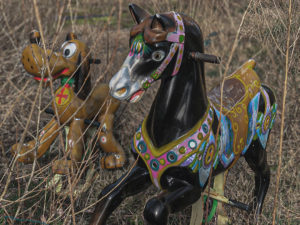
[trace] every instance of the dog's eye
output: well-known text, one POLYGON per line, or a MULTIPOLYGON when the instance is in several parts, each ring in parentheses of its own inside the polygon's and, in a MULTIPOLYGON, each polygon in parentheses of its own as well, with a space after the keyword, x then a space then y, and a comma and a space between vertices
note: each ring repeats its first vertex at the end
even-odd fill
POLYGON ((165 52, 161 50, 156 50, 158 51, 154 51, 152 54, 152 60, 156 61, 157 62, 161 61, 165 56, 165 52))
POLYGON ((69 43, 64 45, 63 46, 63 57, 68 58, 72 57, 76 51, 77 49, 77 47, 75 43, 69 43))

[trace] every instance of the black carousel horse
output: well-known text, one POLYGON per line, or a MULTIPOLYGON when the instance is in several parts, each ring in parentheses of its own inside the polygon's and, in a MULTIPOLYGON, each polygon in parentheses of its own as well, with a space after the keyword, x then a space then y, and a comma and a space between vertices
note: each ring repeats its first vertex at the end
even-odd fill
POLYGON ((138 157, 136 165, 118 180, 105 188, 100 195, 101 200, 97 205, 90 224, 105 224, 108 217, 126 197, 145 191, 147 187, 153 184, 163 191, 160 195, 149 200, 144 208, 144 217, 148 224, 167 224, 169 213, 177 212, 196 202, 207 185, 210 172, 214 176, 232 167, 242 154, 251 168, 255 173, 254 207, 257 214, 261 213, 263 202, 268 189, 270 177, 270 171, 267 163, 266 144, 269 133, 274 121, 277 106, 274 95, 268 87, 261 85, 260 80, 253 69, 255 65, 254 60, 249 60, 232 75, 226 78, 224 83, 223 102, 221 109, 221 100, 220 85, 214 88, 207 95, 204 74, 204 62, 217 62, 219 58, 203 53, 203 40, 202 33, 196 22, 189 17, 175 12, 169 12, 152 16, 132 3, 129 8, 133 18, 137 24, 130 31, 130 52, 119 72, 115 74, 110 83, 110 92, 113 97, 120 100, 138 101, 154 81, 161 79, 161 84, 148 116, 144 120, 134 136, 132 144, 134 154, 138 157))

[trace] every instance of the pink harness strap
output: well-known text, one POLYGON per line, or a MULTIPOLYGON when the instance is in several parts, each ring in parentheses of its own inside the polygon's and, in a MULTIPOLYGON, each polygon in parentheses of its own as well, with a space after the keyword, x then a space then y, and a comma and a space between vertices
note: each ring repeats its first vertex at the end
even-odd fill
POLYGON ((183 20, 179 14, 175 12, 172 12, 177 25, 176 30, 177 31, 168 33, 166 40, 167 41, 172 42, 172 44, 168 55, 167 56, 161 64, 142 85, 144 89, 145 89, 149 88, 152 83, 159 78, 168 65, 171 61, 175 55, 178 50, 178 52, 177 57, 174 69, 172 75, 173 76, 175 76, 178 72, 180 68, 182 60, 184 48, 185 32, 183 20))

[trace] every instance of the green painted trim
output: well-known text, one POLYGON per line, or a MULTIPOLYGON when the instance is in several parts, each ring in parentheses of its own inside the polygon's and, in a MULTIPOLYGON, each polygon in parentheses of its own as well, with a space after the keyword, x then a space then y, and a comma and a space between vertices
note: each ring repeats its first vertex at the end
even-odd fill
POLYGON ((67 82, 71 87, 73 85, 75 81, 74 82, 74 78, 70 78, 66 76, 62 76, 64 77, 61 77, 61 86, 64 86, 67 82))
MULTIPOLYGON (((213 204, 208 216, 206 219, 203 217, 203 221, 201 222, 205 223, 206 221, 208 222, 210 222, 214 216, 215 215, 218 203, 219 202, 215 199, 213 199, 213 204)), ((208 196, 204 195, 204 206, 206 203, 207 197, 208 196)))

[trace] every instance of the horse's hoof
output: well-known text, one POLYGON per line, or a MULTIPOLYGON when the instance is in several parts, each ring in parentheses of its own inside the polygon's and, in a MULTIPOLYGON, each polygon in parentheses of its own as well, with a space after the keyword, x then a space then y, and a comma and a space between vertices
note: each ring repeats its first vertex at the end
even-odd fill
POLYGON ((124 166, 125 160, 124 156, 117 154, 111 154, 107 156, 105 156, 100 160, 101 168, 106 169, 111 169, 122 168, 124 166))
POLYGON ((72 165, 72 161, 70 160, 57 160, 53 163, 52 167, 52 171, 54 174, 58 174, 65 175, 70 173, 72 165))
POLYGON ((33 149, 25 145, 21 145, 21 147, 19 143, 17 143, 12 146, 10 150, 13 155, 17 157, 17 161, 20 162, 27 164, 32 163, 34 160, 34 156, 33 152, 27 152, 33 149), (17 153, 19 148, 20 148, 19 154, 17 153))

